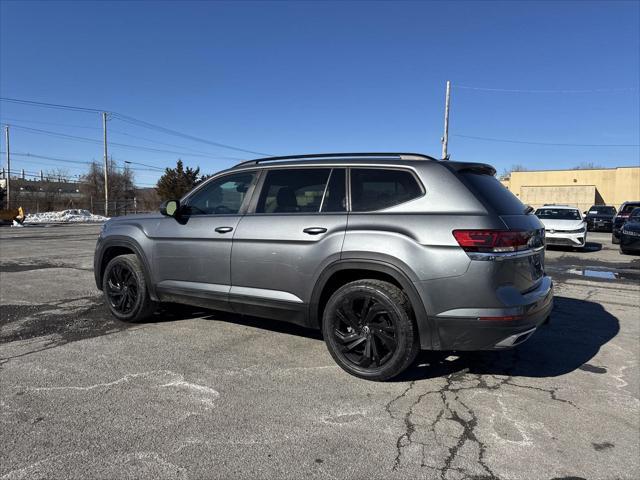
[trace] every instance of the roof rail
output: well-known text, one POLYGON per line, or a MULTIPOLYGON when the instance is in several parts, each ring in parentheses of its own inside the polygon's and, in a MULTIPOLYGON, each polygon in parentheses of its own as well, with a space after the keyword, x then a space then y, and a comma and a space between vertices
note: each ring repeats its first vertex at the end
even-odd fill
POLYGON ((241 162, 233 167, 232 168, 248 165, 256 165, 265 162, 295 160, 333 158, 356 158, 361 157, 388 158, 397 158, 403 160, 431 160, 438 161, 434 158, 423 154, 413 153, 384 152, 379 153, 364 152, 366 153, 338 153, 316 154, 293 155, 268 157, 241 162))

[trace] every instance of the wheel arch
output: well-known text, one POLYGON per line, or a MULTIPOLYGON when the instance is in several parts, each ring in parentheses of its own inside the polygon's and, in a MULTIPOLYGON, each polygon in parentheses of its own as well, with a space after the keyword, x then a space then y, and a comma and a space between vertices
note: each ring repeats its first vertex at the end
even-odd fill
POLYGON ((135 254, 142 264, 142 268, 145 276, 145 279, 151 300, 158 301, 154 285, 151 281, 150 266, 142 249, 136 241, 128 237, 120 236, 113 236, 105 239, 101 246, 94 265, 94 271, 96 282, 98 289, 102 290, 102 279, 104 274, 104 270, 109 261, 118 256, 128 254, 135 254))
POLYGON ((436 331, 432 325, 424 304, 410 277, 399 268, 392 264, 376 260, 359 260, 340 260, 331 264, 322 271, 315 284, 309 305, 308 318, 309 326, 313 328, 321 328, 322 314, 327 301, 331 295, 341 286, 351 281, 367 278, 373 278, 387 281, 401 288, 407 295, 414 313, 420 339, 421 349, 433 349, 432 341, 437 341, 434 336, 436 331))

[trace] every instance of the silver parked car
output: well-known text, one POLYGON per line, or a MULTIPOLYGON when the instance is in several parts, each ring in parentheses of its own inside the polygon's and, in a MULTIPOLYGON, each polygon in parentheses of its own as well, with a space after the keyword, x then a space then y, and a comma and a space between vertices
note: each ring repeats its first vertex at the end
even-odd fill
POLYGON ((495 178, 491 165, 436 160, 419 154, 361 153, 276 157, 244 162, 214 176, 180 199, 163 203, 159 214, 129 216, 111 219, 104 226, 97 243, 94 263, 96 280, 114 317, 126 321, 138 321, 152 316, 161 302, 175 302, 266 318, 278 319, 322 330, 329 352, 341 367, 355 376, 381 381, 398 375, 411 364, 419 350, 482 350, 510 348, 527 340, 548 317, 553 305, 553 284, 544 271, 544 228, 539 219, 495 178))

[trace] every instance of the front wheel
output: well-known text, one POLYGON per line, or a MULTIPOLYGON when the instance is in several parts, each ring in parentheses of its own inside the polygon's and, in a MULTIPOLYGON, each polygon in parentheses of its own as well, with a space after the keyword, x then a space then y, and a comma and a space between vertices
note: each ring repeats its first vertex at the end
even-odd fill
POLYGON ((324 310, 323 319, 323 335, 329 351, 338 365, 352 375, 371 380, 380 381, 389 379, 403 372, 414 360, 419 350, 419 337, 408 298, 402 290, 390 283, 377 280, 359 280, 347 284, 338 289, 330 298, 324 310))
POLYGON ((103 290, 108 308, 114 317, 122 321, 131 322, 138 322, 149 318, 155 311, 157 304, 150 299, 146 281, 141 263, 137 256, 132 254, 118 256, 109 261, 104 271, 103 278, 103 290))

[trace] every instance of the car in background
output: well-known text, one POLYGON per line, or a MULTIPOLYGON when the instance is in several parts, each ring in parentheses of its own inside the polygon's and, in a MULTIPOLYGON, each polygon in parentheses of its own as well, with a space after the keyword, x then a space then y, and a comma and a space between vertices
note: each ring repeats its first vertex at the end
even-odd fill
POLYGON ((585 214, 585 219, 588 231, 604 231, 611 232, 613 227, 613 219, 617 212, 615 206, 597 205, 593 205, 585 214))
POLYGON ((640 253, 640 208, 636 207, 631 213, 627 221, 623 225, 620 232, 620 250, 622 254, 636 253, 640 253))
POLYGON ((578 248, 583 248, 586 244, 587 230, 587 226, 579 209, 575 207, 564 205, 545 205, 535 211, 535 214, 545 226, 545 242, 547 246, 562 246, 578 248))
POLYGON ((614 218, 612 232, 612 243, 616 244, 620 243, 620 232, 623 225, 628 219, 631 213, 635 208, 640 207, 640 201, 629 201, 623 203, 618 213, 614 218))

